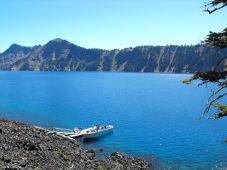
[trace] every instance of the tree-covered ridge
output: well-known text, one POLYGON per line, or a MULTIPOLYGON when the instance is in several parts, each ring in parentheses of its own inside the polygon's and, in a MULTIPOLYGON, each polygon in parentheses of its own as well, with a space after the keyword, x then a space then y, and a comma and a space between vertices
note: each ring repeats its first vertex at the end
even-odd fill
MULTIPOLYGON (((110 71, 133 72, 157 72, 180 73, 193 73, 196 71, 206 71, 214 68, 216 63, 220 57, 227 53, 227 50, 221 50, 213 49, 205 45, 183 46, 169 45, 171 46, 143 46, 132 48, 126 48, 121 50, 117 49, 112 50, 88 49, 77 46, 65 40, 59 39, 55 39, 42 46, 24 47, 17 45, 13 45, 0 55, 0 69, 5 70, 35 70, 58 71, 110 71)), ((220 64, 219 70, 223 68, 220 64)))

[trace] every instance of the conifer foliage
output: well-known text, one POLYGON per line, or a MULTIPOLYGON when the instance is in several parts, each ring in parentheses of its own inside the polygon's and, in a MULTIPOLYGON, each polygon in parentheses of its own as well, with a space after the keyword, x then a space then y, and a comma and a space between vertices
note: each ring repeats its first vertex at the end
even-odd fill
MULTIPOLYGON (((193 80, 200 80, 201 82, 198 86, 210 83, 215 84, 217 84, 218 88, 218 89, 212 91, 211 95, 209 97, 204 111, 201 116, 201 118, 205 116, 210 111, 211 107, 215 107, 216 108, 216 112, 212 113, 212 114, 211 118, 209 115, 209 118, 218 119, 222 117, 227 116, 227 107, 226 103, 219 103, 220 99, 223 102, 227 95, 227 55, 226 55, 221 58, 220 59, 212 70, 205 72, 196 72, 191 78, 187 80, 183 80, 182 82, 186 84, 190 84, 193 80), (222 67, 221 71, 220 72, 220 67, 222 67)), ((227 49, 227 28, 226 28, 221 32, 210 32, 204 41, 204 43, 214 48, 226 50, 224 49, 227 49)), ((210 14, 211 14, 227 6, 227 0, 213 0, 209 2, 204 4, 204 11, 209 13, 210 14)))

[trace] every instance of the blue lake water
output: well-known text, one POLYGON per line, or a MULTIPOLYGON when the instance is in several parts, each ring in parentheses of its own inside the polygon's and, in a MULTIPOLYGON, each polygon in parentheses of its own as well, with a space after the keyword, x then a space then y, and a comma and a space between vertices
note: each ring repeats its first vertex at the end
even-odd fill
POLYGON ((97 124, 111 124, 115 126, 114 133, 95 142, 86 144, 87 147, 102 148, 108 151, 120 151, 130 154, 140 156, 147 158, 151 157, 160 162, 165 166, 175 169, 218 169, 227 165, 227 145, 222 142, 227 136, 227 119, 225 118, 216 121, 204 119, 198 122, 198 118, 204 107, 210 88, 200 87, 199 89, 196 84, 189 86, 180 83, 180 80, 190 77, 189 75, 171 74, 125 73, 101 73, 79 72, 6 72, 2 71, 0 74, 0 117, 19 120, 41 126, 48 127, 59 127, 66 128, 81 127, 85 128, 97 124))

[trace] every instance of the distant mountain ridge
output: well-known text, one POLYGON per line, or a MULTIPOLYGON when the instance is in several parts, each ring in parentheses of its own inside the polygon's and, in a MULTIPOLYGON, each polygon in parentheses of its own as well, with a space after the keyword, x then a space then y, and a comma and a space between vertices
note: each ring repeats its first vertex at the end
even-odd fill
MULTIPOLYGON (((206 45, 182 46, 171 45, 167 46, 139 46, 134 48, 116 49, 112 50, 92 49, 87 49, 73 44, 65 40, 57 38, 48 42, 44 45, 40 45, 32 47, 26 47, 15 44, 11 45, 6 51, 0 54, 0 70, 32 70, 41 71, 107 71, 130 72, 155 72, 178 73, 193 73, 196 71, 206 71, 212 69, 219 59, 224 56, 227 52, 226 50, 219 50, 210 48, 206 45)), ((222 65, 219 69, 223 69, 222 65)))

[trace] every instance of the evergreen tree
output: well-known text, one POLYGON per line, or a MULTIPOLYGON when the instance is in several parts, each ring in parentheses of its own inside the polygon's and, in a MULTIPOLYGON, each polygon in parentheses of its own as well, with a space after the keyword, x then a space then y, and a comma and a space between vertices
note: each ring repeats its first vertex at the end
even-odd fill
MULTIPOLYGON (((200 80, 202 84, 198 84, 200 85, 209 84, 207 83, 217 84, 218 88, 217 90, 213 90, 211 95, 209 97, 204 111, 201 116, 201 118, 205 116, 210 110, 211 107, 215 107, 217 111, 213 113, 212 114, 211 118, 216 119, 218 119, 222 117, 227 116, 227 107, 226 103, 221 103, 217 102, 221 99, 223 100, 227 95, 227 90, 226 92, 227 86, 227 56, 223 56, 216 65, 213 69, 207 72, 196 72, 191 78, 187 80, 183 80, 182 82, 186 84, 190 84, 193 80, 200 80), (220 66, 224 67, 219 71, 218 67, 220 67, 220 66)), ((226 28, 221 32, 210 32, 206 38, 204 42, 205 43, 210 46, 214 48, 222 49, 226 49, 227 47, 227 28, 226 28)), ((204 11, 209 13, 210 14, 227 6, 227 0, 213 0, 209 2, 204 4, 204 11)))

